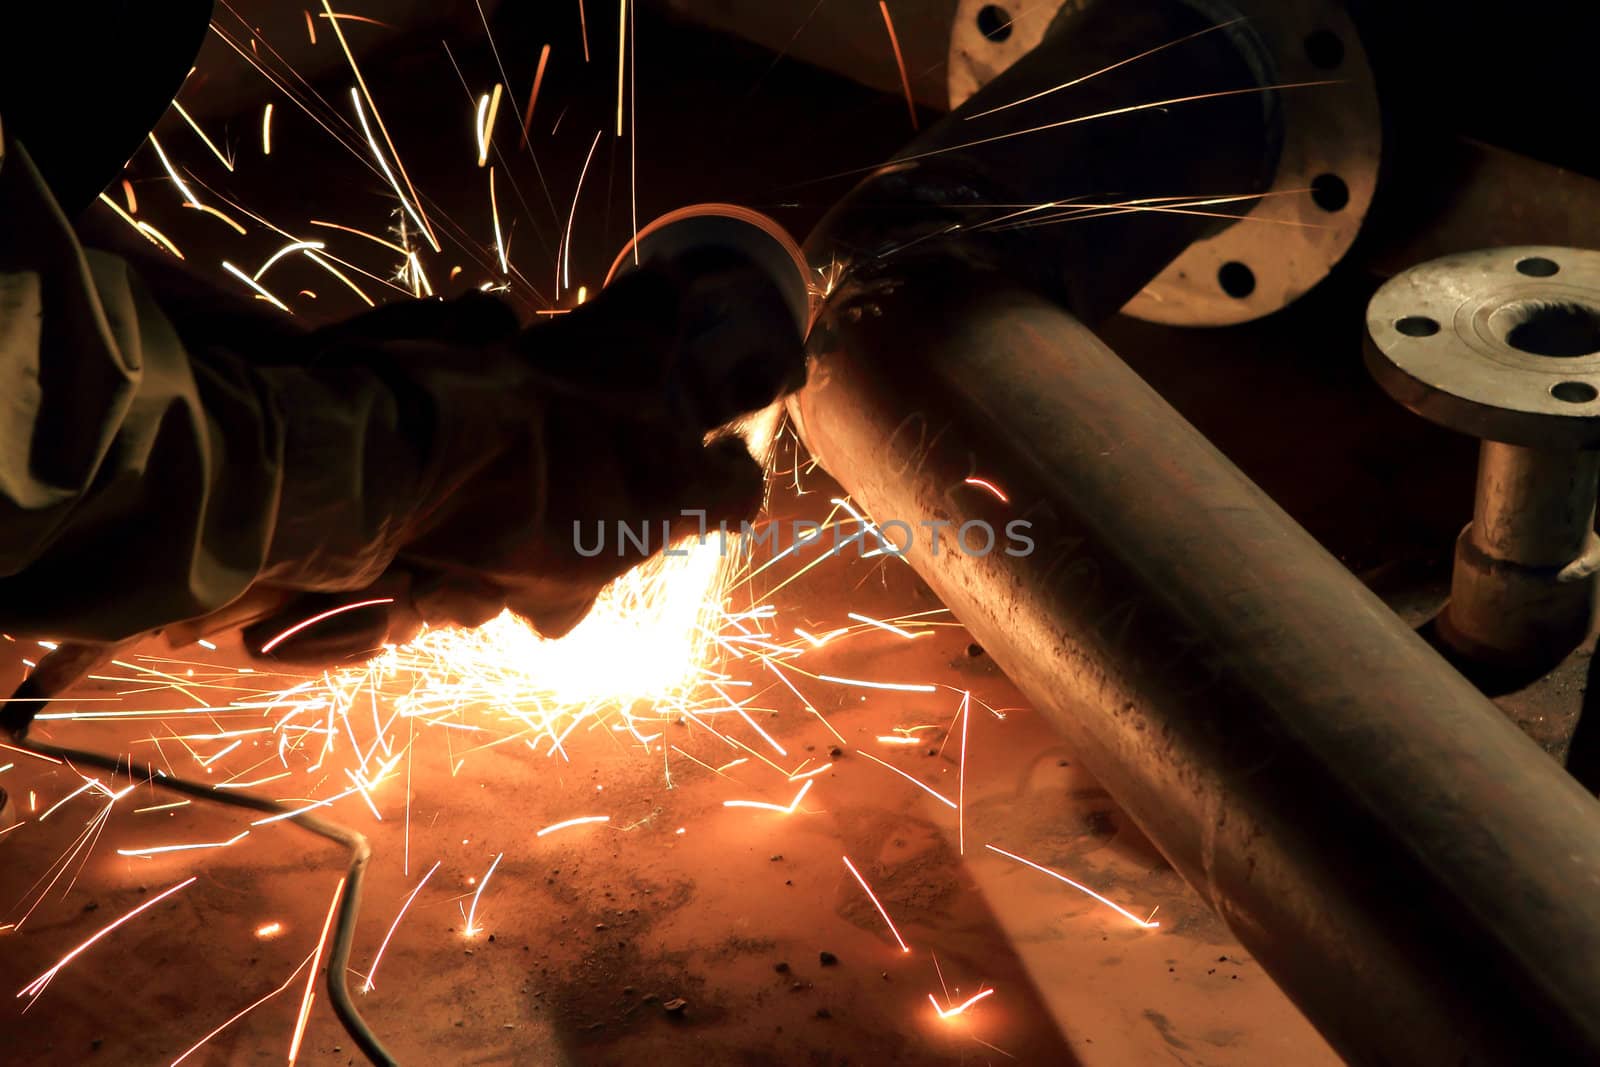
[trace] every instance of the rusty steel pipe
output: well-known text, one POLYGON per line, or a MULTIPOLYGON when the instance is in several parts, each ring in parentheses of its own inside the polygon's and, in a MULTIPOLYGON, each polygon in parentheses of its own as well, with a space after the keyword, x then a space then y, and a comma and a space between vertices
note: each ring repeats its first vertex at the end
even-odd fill
POLYGON ((926 537, 914 542, 908 560, 1039 710, 1055 723, 1094 774, 1342 1054, 1358 1064, 1600 1063, 1600 806, 1071 315, 994 272, 931 260, 884 286, 839 290, 820 324, 811 384, 796 401, 807 446, 863 507, 880 521, 1031 521, 1032 555, 929 553, 926 537), (1009 506, 964 481, 975 473, 1004 488, 1009 506))
MULTIPOLYGON (((1038 167, 1016 154, 1003 166, 970 136, 969 114, 1105 57, 1052 54, 1050 40, 845 200, 808 242, 813 265, 838 277, 812 331, 810 380, 790 409, 810 451, 880 523, 1031 522, 1032 553, 933 551, 927 535, 913 536, 907 558, 1170 860, 1344 1057, 1362 1064, 1600 1063, 1600 806, 1076 319, 1106 314, 1198 232, 1195 218, 1140 219, 1114 242, 1081 231, 971 237, 950 228, 966 205, 1037 195, 1043 187, 1134 171, 1151 152, 1146 122, 1098 131, 1090 160, 1069 127, 1032 146, 1038 167), (966 481, 975 474, 1003 488, 1007 502, 966 481)), ((1270 114, 1233 110, 1207 132, 1227 159, 1192 160, 1196 172, 1239 179, 1270 157, 1270 114)), ((1102 24, 1109 51, 1135 55, 1128 33, 1102 24)))

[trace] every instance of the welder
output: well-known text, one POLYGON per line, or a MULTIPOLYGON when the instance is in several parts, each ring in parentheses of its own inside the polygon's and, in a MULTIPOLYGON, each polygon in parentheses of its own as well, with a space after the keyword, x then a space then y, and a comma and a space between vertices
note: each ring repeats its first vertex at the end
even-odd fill
POLYGON ((383 601, 309 651, 334 658, 370 652, 427 624, 478 625, 509 608, 549 637, 569 631, 611 579, 640 561, 640 554, 580 556, 573 542, 575 522, 682 523, 685 529, 748 517, 761 501, 762 473, 739 440, 712 432, 740 414, 764 407, 804 376, 800 343, 782 296, 759 268, 733 250, 705 249, 655 262, 617 279, 589 303, 547 324, 526 329, 507 305, 487 295, 391 304, 337 326, 305 330, 277 310, 220 297, 196 279, 141 278, 123 258, 85 246, 72 225, 137 148, 188 73, 210 17, 210 0, 27 6, 0 29, 0 632, 104 647, 159 630, 194 636, 253 623, 245 641, 329 605, 383 601), (72 77, 43 65, 70 55, 72 77))

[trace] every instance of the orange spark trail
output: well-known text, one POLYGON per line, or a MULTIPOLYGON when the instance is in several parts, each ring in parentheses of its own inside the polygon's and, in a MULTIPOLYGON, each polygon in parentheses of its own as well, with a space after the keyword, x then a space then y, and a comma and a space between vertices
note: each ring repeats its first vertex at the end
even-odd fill
POLYGON ((589 45, 587 34, 587 27, 584 0, 578 0, 578 5, 580 20, 580 27, 583 45, 584 58, 585 64, 590 61, 589 45))
POLYGON ((894 683, 855 679, 820 674, 815 676, 820 680, 853 686, 911 692, 936 692, 937 686, 929 684, 894 683))
POLYGON ((1067 884, 1113 909, 1136 924, 1146 929, 1159 927, 1160 923, 1141 919, 1126 909, 1084 885, 1043 866, 990 844, 986 848, 1067 884))
POLYGON ((903 56, 886 0, 879 0, 879 5, 893 50, 905 96, 911 123, 913 130, 919 129, 914 100, 903 56))
POLYGON ((134 849, 118 849, 117 854, 124 856, 144 856, 181 851, 213 849, 231 846, 249 835, 249 831, 245 830, 230 839, 223 841, 173 845, 134 849))
POLYGON ((479 154, 477 165, 481 168, 485 166, 492 141, 492 133, 496 121, 503 88, 502 83, 496 83, 491 93, 485 94, 479 98, 476 127, 479 154))
POLYGON ((901 770, 863 750, 857 750, 858 754, 892 771, 931 795, 941 802, 954 810, 959 810, 959 805, 922 782, 901 770))
MULTIPOLYGON (((349 63, 361 93, 372 113, 401 177, 405 182, 413 200, 417 200, 417 196, 385 125, 345 39, 339 24, 339 20, 335 17, 328 0, 322 0, 322 5, 342 49, 349 63)), ((418 199, 415 212, 432 249, 438 253, 441 248, 425 215, 421 214, 421 205, 418 199)))
POLYGON ((788 806, 782 806, 766 802, 739 800, 724 801, 722 806, 769 810, 784 814, 793 814, 802 800, 809 791, 813 784, 812 779, 807 779, 788 806))
POLYGON ((229 262, 224 260, 221 265, 226 270, 233 274, 248 285, 260 295, 279 309, 292 314, 291 310, 277 298, 247 274, 229 262))
POLYGON ((330 929, 347 880, 341 877, 334 893, 321 935, 313 954, 307 983, 288 1055, 288 1064, 292 1067, 297 1057, 309 1016, 314 994, 315 981, 330 929))
POLYGON ((176 1067, 196 1051, 227 1028, 262 1004, 285 991, 294 981, 304 967, 311 962, 312 957, 308 955, 282 984, 236 1014, 202 1038, 173 1061, 170 1067, 176 1067))
POLYGON ((321 613, 294 625, 265 643, 260 650, 263 654, 268 653, 288 638, 324 620, 356 609, 395 602, 393 597, 388 598, 376 598, 341 606, 321 613))
POLYGON ((962 725, 960 760, 958 771, 958 855, 964 856, 964 788, 966 764, 968 723, 970 716, 970 691, 964 694, 960 710, 962 725))
POLYGON ((212 153, 222 164, 228 172, 232 173, 234 169, 233 163, 222 153, 193 118, 177 101, 173 101, 172 107, 188 124, 212 153))
POLYGON ((563 287, 570 288, 570 259, 572 231, 577 207, 585 179, 602 131, 597 131, 581 170, 575 190, 564 239, 563 258, 556 285, 558 294, 563 287))
POLYGON ((485 876, 479 883, 473 897, 471 906, 463 932, 465 936, 472 937, 482 930, 475 924, 475 913, 481 893, 503 857, 503 852, 496 856, 485 876))
POLYGON ((436 861, 432 868, 424 875, 405 900, 387 932, 376 955, 365 979, 362 992, 370 992, 373 987, 373 977, 389 942, 408 908, 431 876, 439 867, 442 861, 436 861))
POLYGON ((494 169, 491 165, 489 169, 489 180, 492 216, 496 250, 502 274, 509 274, 509 266, 499 218, 494 169))
POLYGON ((965 484, 985 489, 1003 503, 1009 503, 1009 498, 999 487, 989 480, 975 476, 964 479, 965 484))
POLYGON ((274 105, 269 102, 264 108, 262 120, 262 149, 264 155, 270 155, 271 149, 271 122, 274 105))
POLYGON ((234 229, 238 234, 243 235, 247 233, 246 229, 236 221, 218 209, 210 205, 198 204, 190 202, 181 206, 196 210, 217 217, 234 229))
POLYGON ((559 830, 579 825, 595 823, 606 823, 610 822, 610 816, 589 816, 571 819, 552 824, 536 832, 536 837, 542 837, 559 830))
POLYGON ((870 626, 890 632, 907 639, 914 639, 918 637, 931 635, 932 631, 925 630, 920 633, 914 633, 880 620, 854 612, 849 612, 846 617, 870 626))
POLYGON ((1109 65, 1093 72, 999 106, 967 116, 967 120, 977 119, 1021 105, 1083 83, 1132 63, 1175 47, 1197 38, 1235 25, 1246 20, 1240 17, 1217 24, 1109 65))
POLYGON ((552 46, 546 43, 542 49, 537 66, 535 76, 523 119, 521 136, 519 140, 519 147, 525 147, 530 136, 531 122, 552 46))
POLYGON ((17 997, 31 996, 30 1005, 41 994, 52 979, 70 962, 106 935, 144 911, 196 881, 198 876, 192 876, 140 905, 105 927, 67 954, 53 966, 40 975, 16 994, 17 997))
POLYGON ((850 860, 848 856, 842 856, 843 862, 864 890, 882 917, 904 953, 910 953, 910 949, 903 940, 884 907, 867 882, 850 860))
POLYGON ((617 109, 616 136, 620 138, 623 134, 624 88, 624 76, 626 61, 626 48, 628 23, 628 0, 619 0, 619 39, 617 85, 617 109))

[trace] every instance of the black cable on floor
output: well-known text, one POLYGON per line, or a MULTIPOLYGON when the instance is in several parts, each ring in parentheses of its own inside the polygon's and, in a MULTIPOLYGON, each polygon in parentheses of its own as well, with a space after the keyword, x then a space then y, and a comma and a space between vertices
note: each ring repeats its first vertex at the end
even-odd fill
POLYGON ((22 707, 31 710, 5 724, 13 745, 38 755, 91 766, 131 779, 142 781, 207 802, 286 816, 286 820, 345 847, 350 855, 345 888, 340 898, 329 953, 327 980, 328 993, 339 1022, 364 1055, 377 1067, 397 1067, 397 1063, 367 1024, 354 1003, 345 978, 359 910, 364 873, 372 852, 365 835, 272 800, 243 792, 219 793, 211 785, 170 776, 147 764, 137 764, 97 753, 63 747, 27 738, 30 720, 49 702, 24 682, 6 710, 22 707))

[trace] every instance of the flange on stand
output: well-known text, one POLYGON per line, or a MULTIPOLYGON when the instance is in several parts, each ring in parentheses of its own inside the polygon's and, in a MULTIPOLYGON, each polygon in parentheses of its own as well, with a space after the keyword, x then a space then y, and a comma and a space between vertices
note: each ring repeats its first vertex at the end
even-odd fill
POLYGON ((1438 621, 1440 636, 1450 648, 1468 660, 1499 669, 1541 669, 1553 666, 1586 639, 1594 617, 1600 549, 1594 529, 1600 451, 1600 252, 1533 246, 1494 249, 1442 257, 1398 275, 1384 285, 1369 303, 1366 361, 1380 385, 1396 400, 1431 421, 1482 439, 1473 519, 1457 540, 1450 598, 1438 621))

